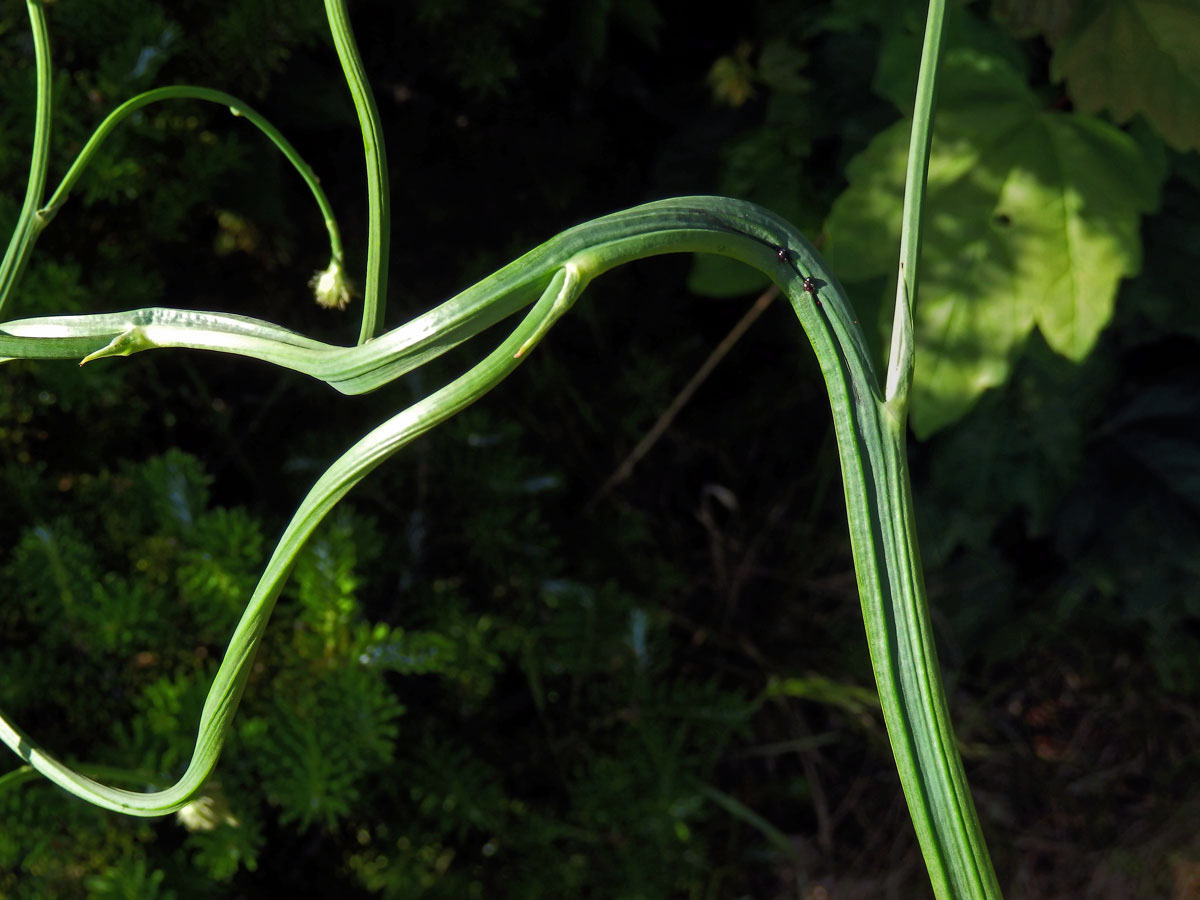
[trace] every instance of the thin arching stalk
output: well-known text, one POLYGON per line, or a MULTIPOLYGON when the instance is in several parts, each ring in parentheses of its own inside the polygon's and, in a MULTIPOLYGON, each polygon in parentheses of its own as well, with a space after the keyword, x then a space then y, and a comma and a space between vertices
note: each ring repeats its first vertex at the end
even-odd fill
POLYGON ((353 101, 362 134, 367 174, 368 220, 368 250, 363 312, 359 343, 364 343, 374 337, 383 318, 388 282, 390 231, 389 186, 386 153, 382 126, 374 97, 369 87, 343 0, 325 0, 325 7, 334 42, 353 101))
POLYGON ((48 32, 41 0, 27 0, 27 8, 32 30, 35 53, 36 89, 35 127, 32 145, 29 177, 25 196, 12 237, 0 266, 0 311, 22 273, 39 228, 37 214, 43 194, 48 168, 51 114, 52 110, 51 67, 48 32))
MULTIPOLYGON (((25 199, 6 253, 0 264, 0 311, 4 306, 26 265, 38 238, 68 200, 72 190, 101 145, 121 123, 134 113, 150 104, 171 100, 197 100, 227 107, 233 115, 244 118, 262 132, 294 167, 308 187, 321 213, 330 243, 330 264, 320 276, 325 279, 324 292, 318 291, 318 300, 328 306, 344 306, 349 297, 349 289, 344 276, 344 254, 340 232, 332 207, 316 175, 290 142, 262 115, 238 98, 218 90, 189 85, 178 85, 152 89, 127 100, 111 112, 94 131, 45 205, 41 205, 49 164, 50 121, 52 92, 50 83, 51 57, 42 0, 28 0, 27 5, 33 29, 36 77, 36 106, 35 127, 29 179, 25 199)), ((319 278, 314 286, 322 287, 319 278)))
POLYGON ((928 15, 915 99, 902 212, 900 248, 888 373, 885 395, 898 411, 901 419, 906 418, 909 388, 913 377, 915 346, 913 334, 913 311, 918 295, 919 262, 929 157, 932 140, 938 66, 941 58, 942 37, 945 14, 945 0, 931 0, 928 15))

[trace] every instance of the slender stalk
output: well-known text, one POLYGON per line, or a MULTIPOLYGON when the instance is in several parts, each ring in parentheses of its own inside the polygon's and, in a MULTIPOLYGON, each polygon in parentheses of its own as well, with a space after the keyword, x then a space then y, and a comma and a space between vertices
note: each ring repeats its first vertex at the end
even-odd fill
POLYGON ((911 384, 914 364, 913 311, 917 297, 919 261, 922 233, 922 215, 924 206, 937 80, 937 69, 940 61, 946 0, 930 0, 925 36, 915 99, 902 213, 901 236, 895 307, 885 398, 896 407, 902 420, 906 419, 908 390, 911 384))
POLYGON ((38 209, 44 192, 48 167, 52 95, 49 39, 41 0, 27 0, 34 42, 37 92, 34 136, 29 178, 25 199, 4 258, 0 263, 0 312, 17 283, 40 235, 69 198, 70 193, 99 147, 118 125, 136 111, 152 103, 176 99, 194 99, 226 106, 233 115, 245 118, 267 136, 291 163, 308 187, 320 209, 330 242, 330 264, 325 273, 340 273, 344 268, 344 252, 340 233, 333 210, 314 172, 291 144, 265 117, 239 99, 222 91, 190 85, 167 86, 142 93, 120 105, 108 115, 93 133, 44 207, 38 209))
POLYGON ((111 112, 96 129, 77 156, 52 196, 40 212, 43 227, 51 221, 68 199, 71 191, 101 144, 122 121, 147 105, 168 100, 189 99, 213 103, 227 107, 234 116, 242 117, 259 129, 285 156, 307 185, 321 212, 329 236, 332 259, 340 264, 343 260, 343 250, 340 232, 330 203, 313 171, 290 142, 262 115, 239 99, 222 91, 192 85, 177 85, 153 89, 138 95, 123 103, 111 112))
MULTIPOLYGON (((344 252, 340 233, 332 207, 316 175, 294 147, 265 117, 237 98, 222 91, 189 85, 179 85, 154 89, 135 96, 112 111, 95 130, 79 153, 45 206, 37 208, 45 183, 46 167, 44 158, 40 167, 31 167, 30 184, 23 209, 0 271, 0 308, 17 281, 42 231, 50 224, 69 198, 70 193, 104 140, 130 115, 148 105, 168 100, 193 99, 226 106, 234 116, 243 117, 267 136, 291 163, 309 188, 320 210, 330 240, 330 268, 344 266, 344 252)), ((42 136, 35 136, 35 164, 39 158, 38 147, 43 148, 43 156, 48 155, 48 125, 42 125, 43 91, 39 86, 38 123, 42 136)), ((50 93, 47 89, 44 93, 47 117, 50 93)), ((31 10, 40 6, 31 0, 31 10)))
POLYGON ((29 176, 26 193, 12 237, 0 266, 0 313, 13 285, 19 280, 40 227, 37 210, 43 195, 48 166, 52 104, 51 63, 48 33, 41 0, 27 0, 27 9, 31 24, 35 54, 36 84, 35 124, 29 176))
POLYGON ((362 133, 367 172, 368 204, 368 250, 363 312, 359 343, 364 343, 374 337, 383 318, 387 292, 390 238, 389 186, 384 138, 378 110, 367 80, 343 0, 325 0, 325 6, 335 45, 352 97, 362 133))

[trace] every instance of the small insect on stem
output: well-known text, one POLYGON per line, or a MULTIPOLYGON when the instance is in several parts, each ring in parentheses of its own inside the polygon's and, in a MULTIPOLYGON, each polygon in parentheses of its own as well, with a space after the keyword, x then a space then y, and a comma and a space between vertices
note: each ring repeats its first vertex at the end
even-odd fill
POLYGON ((803 283, 803 289, 812 296, 819 307, 820 305, 820 301, 817 295, 818 288, 815 279, 810 276, 805 276, 803 283))
MULTIPOLYGON (((803 281, 803 289, 812 296, 818 306, 821 305, 819 297, 817 296, 818 286, 814 278, 810 276, 806 276, 803 281)), ((780 261, 786 263, 791 263, 791 258, 790 251, 785 247, 777 247, 777 255, 780 261)))

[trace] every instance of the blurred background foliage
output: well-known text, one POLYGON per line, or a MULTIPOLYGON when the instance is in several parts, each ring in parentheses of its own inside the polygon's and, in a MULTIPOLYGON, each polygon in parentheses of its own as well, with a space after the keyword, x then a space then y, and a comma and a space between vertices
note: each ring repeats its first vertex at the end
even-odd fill
MULTIPOLYGON (((319 533, 298 564, 270 627, 232 737, 204 801, 178 820, 130 820, 92 809, 41 783, 0 796, 0 895, 16 897, 188 898, 269 896, 735 898, 924 896, 927 886, 876 707, 862 634, 827 403, 808 345, 783 302, 769 306, 626 481, 604 485, 763 285, 751 271, 718 261, 668 257, 607 274, 513 380, 373 475, 319 533)), ((968 771, 1005 890, 1013 897, 1200 897, 1200 398, 1200 315, 1194 284, 1200 233, 1200 9, 1195 2, 997 0, 954 5, 932 168, 911 460, 931 601, 968 771)), ((679 193, 726 193, 759 201, 805 228, 836 263, 873 341, 885 347, 904 145, 924 6, 899 0, 757 0, 708 12, 678 0, 359 1, 350 7, 386 126, 394 199, 390 324, 416 314, 568 225, 615 209, 679 193)), ((182 770, 215 660, 282 524, 320 470, 371 425, 448 379, 481 350, 475 345, 371 396, 346 399, 290 373, 218 355, 159 353, 89 365, 7 363, 0 379, 0 671, 0 706, 66 757, 129 770, 148 788, 182 770)), ((305 280, 328 260, 319 217, 301 183, 259 136, 219 108, 184 103, 149 107, 116 133, 42 241, 16 298, 14 316, 166 305, 239 311, 345 343, 358 331, 350 315, 316 309, 305 280)), ((112 106, 149 86, 191 81, 244 95, 279 125, 321 175, 341 217, 354 266, 365 258, 361 144, 317 1, 61 0, 48 5, 56 68, 52 180, 112 106)), ((32 47, 20 2, 0 7, 0 225, 10 228, 23 192, 32 122, 32 47)))

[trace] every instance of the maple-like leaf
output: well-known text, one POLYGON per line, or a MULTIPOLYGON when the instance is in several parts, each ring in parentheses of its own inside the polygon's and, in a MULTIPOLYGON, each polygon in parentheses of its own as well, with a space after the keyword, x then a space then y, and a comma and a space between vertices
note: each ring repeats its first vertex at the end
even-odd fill
POLYGON ((1055 43, 1051 74, 1055 80, 1063 80, 1079 112, 1109 111, 1118 122, 1126 122, 1141 113, 1171 145, 1179 149, 1200 150, 1200 2, 1196 0, 1105 0, 1092 8, 1091 15, 1079 18, 1074 28, 1055 43))
MULTIPOLYGON (((1052 349, 1076 361, 1085 356, 1110 318, 1118 283, 1140 267, 1139 217, 1156 206, 1161 172, 1130 136, 1091 116, 1045 110, 1012 67, 992 57, 965 50, 947 54, 930 163, 920 287, 914 321, 917 343, 911 414, 913 429, 922 438, 965 415, 983 391, 1004 382, 1031 329, 1037 326, 1052 349)), ((903 120, 880 134, 847 168, 849 187, 835 203, 825 227, 829 238, 826 255, 844 283, 894 275, 910 121, 903 120)))

